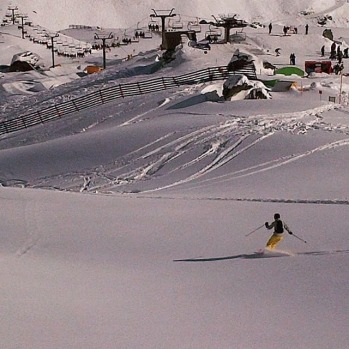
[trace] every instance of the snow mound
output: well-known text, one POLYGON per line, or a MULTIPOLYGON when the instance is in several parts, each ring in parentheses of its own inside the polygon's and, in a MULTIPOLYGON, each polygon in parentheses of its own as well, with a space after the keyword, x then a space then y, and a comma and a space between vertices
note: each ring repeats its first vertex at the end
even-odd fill
POLYGON ((235 100, 250 99, 271 99, 271 96, 269 92, 271 90, 265 86, 262 82, 258 81, 252 81, 248 79, 245 75, 238 74, 230 77, 224 82, 223 87, 223 95, 225 100, 229 100, 231 101, 235 100))

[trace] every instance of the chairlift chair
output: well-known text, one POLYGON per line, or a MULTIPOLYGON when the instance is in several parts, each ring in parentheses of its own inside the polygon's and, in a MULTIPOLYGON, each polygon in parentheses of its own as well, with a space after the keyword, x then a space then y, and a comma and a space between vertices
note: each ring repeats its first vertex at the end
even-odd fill
POLYGON ((151 39, 153 36, 151 31, 150 30, 146 30, 145 32, 144 30, 144 34, 143 38, 146 39, 151 39))
POLYGON ((205 38, 210 41, 216 41, 222 36, 222 32, 221 28, 213 26, 210 23, 209 30, 205 32, 205 38))
POLYGON ((145 30, 140 29, 142 28, 138 28, 134 30, 134 36, 137 37, 141 36, 144 31, 145 30))
POLYGON ((149 31, 154 31, 157 29, 155 28, 159 28, 159 24, 156 20, 155 21, 152 17, 148 24, 148 27, 149 31))
POLYGON ((188 26, 187 27, 189 31, 193 31, 197 33, 200 33, 202 29, 201 28, 201 24, 200 26, 199 21, 195 21, 197 22, 188 22, 188 26))
POLYGON ((122 45, 126 45, 132 42, 132 40, 131 36, 126 33, 126 31, 125 29, 123 36, 122 36, 120 44, 122 45))
POLYGON ((144 29, 139 27, 139 22, 137 23, 137 27, 134 31, 134 35, 136 38, 141 37, 142 37, 144 33, 144 29))
POLYGON ((170 18, 169 23, 169 27, 175 30, 178 30, 183 29, 183 21, 182 23, 181 18, 179 14, 178 16, 178 20, 172 22, 170 18))

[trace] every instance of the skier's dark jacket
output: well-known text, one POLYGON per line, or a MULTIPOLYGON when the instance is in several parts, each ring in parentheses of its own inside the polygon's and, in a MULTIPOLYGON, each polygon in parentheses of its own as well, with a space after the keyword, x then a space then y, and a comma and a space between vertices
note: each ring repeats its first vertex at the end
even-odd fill
POLYGON ((279 234, 283 234, 285 228, 288 232, 290 231, 287 225, 279 219, 276 219, 275 221, 270 224, 271 225, 266 226, 268 230, 274 228, 274 234, 281 235, 279 234))

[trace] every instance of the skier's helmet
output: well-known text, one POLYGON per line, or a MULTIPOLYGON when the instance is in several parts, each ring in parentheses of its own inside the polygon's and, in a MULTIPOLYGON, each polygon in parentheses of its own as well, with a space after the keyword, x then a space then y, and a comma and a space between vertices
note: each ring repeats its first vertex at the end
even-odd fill
POLYGON ((280 219, 280 214, 279 213, 275 213, 274 215, 274 219, 280 219))

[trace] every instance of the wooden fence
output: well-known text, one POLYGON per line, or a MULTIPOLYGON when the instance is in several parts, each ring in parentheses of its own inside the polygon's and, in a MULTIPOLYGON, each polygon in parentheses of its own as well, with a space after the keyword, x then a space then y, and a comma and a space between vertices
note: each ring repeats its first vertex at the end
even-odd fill
POLYGON ((184 85, 188 85, 225 79, 229 76, 240 74, 246 75, 250 80, 257 80, 254 64, 252 63, 242 69, 235 71, 228 71, 226 66, 212 67, 179 76, 156 78, 144 81, 116 85, 90 93, 86 95, 64 102, 8 120, 0 122, 0 135, 10 133, 58 119, 59 119, 69 114, 111 102, 117 99, 133 96, 136 96, 175 88, 184 85))

